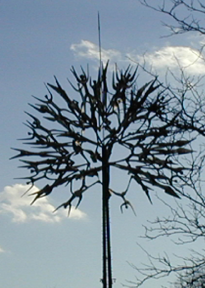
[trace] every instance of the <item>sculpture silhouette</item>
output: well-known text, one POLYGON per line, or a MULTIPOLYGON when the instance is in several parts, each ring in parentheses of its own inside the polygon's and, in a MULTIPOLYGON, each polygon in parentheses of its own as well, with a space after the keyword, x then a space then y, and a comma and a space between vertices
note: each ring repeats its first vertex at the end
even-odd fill
POLYGON ((156 77, 138 89, 136 80, 137 68, 132 73, 132 67, 128 66, 124 72, 116 70, 113 74, 112 83, 113 90, 109 90, 107 81, 108 63, 100 70, 95 81, 81 67, 82 73, 79 77, 73 66, 71 70, 78 85, 70 83, 79 97, 71 98, 63 89, 55 76, 55 85, 51 84, 46 85, 48 93, 43 100, 34 96, 38 103, 30 105, 42 116, 42 120, 29 113, 26 114, 32 119, 25 124, 30 129, 29 137, 24 139, 25 143, 32 146, 35 150, 13 149, 19 153, 10 159, 19 158, 24 168, 28 168, 32 174, 24 178, 32 188, 39 179, 46 179, 50 184, 32 194, 34 196, 33 203, 42 197, 49 195, 55 189, 61 185, 69 186, 71 195, 66 201, 58 206, 56 210, 62 207, 67 208, 69 214, 75 200, 77 199, 76 209, 79 206, 87 190, 97 184, 102 186, 102 215, 103 237, 103 275, 102 280, 103 288, 112 287, 111 252, 110 242, 109 201, 112 196, 120 197, 122 201, 121 209, 130 207, 135 212, 133 206, 126 197, 132 181, 142 190, 151 202, 151 194, 155 188, 176 198, 180 198, 181 184, 188 185, 190 173, 195 169, 194 165, 185 166, 181 161, 181 156, 193 153, 191 142, 197 139, 198 135, 204 135, 204 127, 203 118, 200 118, 195 109, 185 113, 187 104, 185 98, 180 98, 162 85, 156 77), (123 170, 127 175, 128 179, 127 190, 117 193, 114 188, 110 188, 110 179, 113 168, 123 170), (112 151, 118 147, 123 152, 113 157, 112 151), (56 101, 51 91, 55 92, 62 102, 56 101), (52 125, 45 127, 46 121, 52 125), (77 187, 73 192, 73 186, 77 187))

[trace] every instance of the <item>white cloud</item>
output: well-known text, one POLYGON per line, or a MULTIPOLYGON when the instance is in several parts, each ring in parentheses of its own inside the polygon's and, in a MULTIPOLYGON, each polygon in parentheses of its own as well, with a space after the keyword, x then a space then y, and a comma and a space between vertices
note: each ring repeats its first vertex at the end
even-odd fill
MULTIPOLYGON (((153 68, 157 71, 160 70, 164 70, 168 68, 172 70, 180 68, 185 69, 186 72, 191 75, 197 75, 204 74, 205 68, 205 62, 202 54, 197 50, 190 47, 182 46, 165 46, 159 49, 156 49, 152 52, 144 54, 143 56, 135 53, 127 53, 123 55, 120 51, 113 49, 102 49, 102 60, 104 64, 109 60, 113 63, 118 63, 120 67, 122 61, 126 64, 133 60, 133 64, 138 63, 142 64, 145 63, 153 68)), ((99 61, 99 49, 97 45, 87 40, 81 40, 80 44, 72 44, 70 48, 76 55, 82 57, 99 61)))
MULTIPOLYGON (((21 196, 28 190, 29 186, 20 184, 16 184, 12 186, 6 186, 0 194, 0 213, 8 214, 12 216, 12 222, 25 222, 31 220, 36 220, 44 222, 59 222, 63 219, 67 217, 67 210, 59 210, 54 213, 52 212, 56 209, 53 205, 49 203, 48 197, 42 198, 38 200, 31 206, 30 205, 32 200, 31 196, 27 195, 21 196)), ((72 208, 71 212, 69 217, 75 219, 80 219, 85 218, 86 214, 78 209, 72 208)), ((29 192, 29 194, 35 192, 39 190, 35 185, 29 192)))
POLYGON ((0 253, 4 253, 5 251, 0 245, 0 253))
MULTIPOLYGON (((99 46, 87 40, 80 40, 82 41, 78 44, 72 44, 70 48, 76 55, 82 57, 99 61, 99 46)), ((102 48, 101 51, 102 62, 105 64, 108 60, 115 62, 123 61, 122 60, 122 55, 120 51, 112 49, 107 49, 107 50, 102 48)))
POLYGON ((143 63, 145 60, 145 63, 152 66, 155 70, 169 68, 173 70, 174 69, 180 68, 184 69, 191 75, 195 75, 204 74, 205 68, 205 62, 201 54, 196 50, 189 47, 177 46, 167 46, 162 48, 151 53, 148 53, 143 56, 134 55, 137 62, 143 63))

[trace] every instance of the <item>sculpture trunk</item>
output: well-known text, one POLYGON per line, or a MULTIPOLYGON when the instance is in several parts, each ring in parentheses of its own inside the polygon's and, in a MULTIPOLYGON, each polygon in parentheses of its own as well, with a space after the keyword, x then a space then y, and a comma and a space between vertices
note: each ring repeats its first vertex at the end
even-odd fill
POLYGON ((103 145, 102 150, 103 165, 102 174, 102 181, 103 185, 102 196, 102 214, 103 220, 102 218, 103 226, 103 233, 102 237, 103 243, 103 277, 102 281, 103 285, 103 288, 112 288, 112 279, 111 258, 111 253, 110 232, 109 211, 109 200, 110 196, 109 189, 109 170, 108 159, 107 150, 105 145, 103 145))

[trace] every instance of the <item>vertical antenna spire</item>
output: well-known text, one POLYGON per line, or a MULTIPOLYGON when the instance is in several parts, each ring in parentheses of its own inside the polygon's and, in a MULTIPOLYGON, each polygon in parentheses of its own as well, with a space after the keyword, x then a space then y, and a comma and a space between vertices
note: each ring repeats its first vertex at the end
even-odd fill
POLYGON ((98 36, 99 50, 99 55, 100 67, 100 71, 101 73, 102 65, 102 56, 101 53, 102 55, 101 50, 101 34, 100 19, 100 15, 98 11, 98 36))
MULTIPOLYGON (((104 106, 105 111, 106 110, 107 102, 107 88, 105 76, 107 76, 104 73, 102 59, 102 52, 101 37, 101 33, 100 18, 100 14, 98 11, 98 33, 99 51, 99 60, 100 64, 99 69, 99 73, 101 84, 101 96, 102 102, 104 106)), ((107 62, 106 66, 106 68, 108 64, 107 62)), ((103 121, 104 123, 104 120, 103 121)))

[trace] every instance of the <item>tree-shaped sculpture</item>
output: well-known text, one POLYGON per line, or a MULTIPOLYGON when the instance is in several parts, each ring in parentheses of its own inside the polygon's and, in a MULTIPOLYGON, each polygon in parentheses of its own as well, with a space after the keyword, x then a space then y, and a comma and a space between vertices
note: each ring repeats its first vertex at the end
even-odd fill
POLYGON ((33 146, 39 150, 26 150, 13 148, 19 153, 14 158, 25 158, 20 160, 24 163, 22 167, 28 168, 32 174, 25 178, 32 187, 39 179, 46 179, 49 184, 32 194, 34 198, 32 203, 38 199, 47 196, 56 188, 61 185, 69 185, 71 196, 55 210, 66 207, 69 212, 77 199, 76 209, 78 207, 86 191, 95 184, 102 184, 103 265, 103 274, 102 278, 103 288, 112 287, 109 211, 109 200, 112 194, 122 198, 121 210, 130 207, 134 210, 132 205, 127 198, 127 194, 131 181, 135 181, 139 189, 143 190, 151 202, 150 193, 155 187, 174 197, 179 197, 180 185, 188 182, 189 174, 193 172, 194 166, 185 167, 180 161, 180 155, 193 153, 190 144, 199 134, 203 134, 202 118, 199 118, 193 105, 187 104, 185 97, 178 97, 162 85, 156 78, 137 89, 136 76, 137 68, 134 72, 130 66, 124 71, 114 71, 112 79, 112 93, 108 87, 107 75, 108 71, 108 62, 104 67, 100 67, 97 79, 93 81, 84 69, 79 76, 75 69, 71 69, 76 81, 77 85, 70 83, 79 98, 72 99, 63 89, 57 80, 55 85, 47 84, 48 93, 43 100, 35 97, 38 103, 31 106, 43 116, 41 120, 35 116, 28 113, 32 121, 27 121, 26 125, 30 128, 29 137, 25 139, 26 144, 33 146), (128 175, 127 188, 123 191, 118 192, 110 187, 110 177, 112 168, 124 170, 128 175), (121 151, 118 156, 113 157, 112 152, 117 146, 121 151), (63 103, 56 101, 51 91, 55 92, 63 103), (52 124, 51 128, 42 124, 46 120, 52 124))

